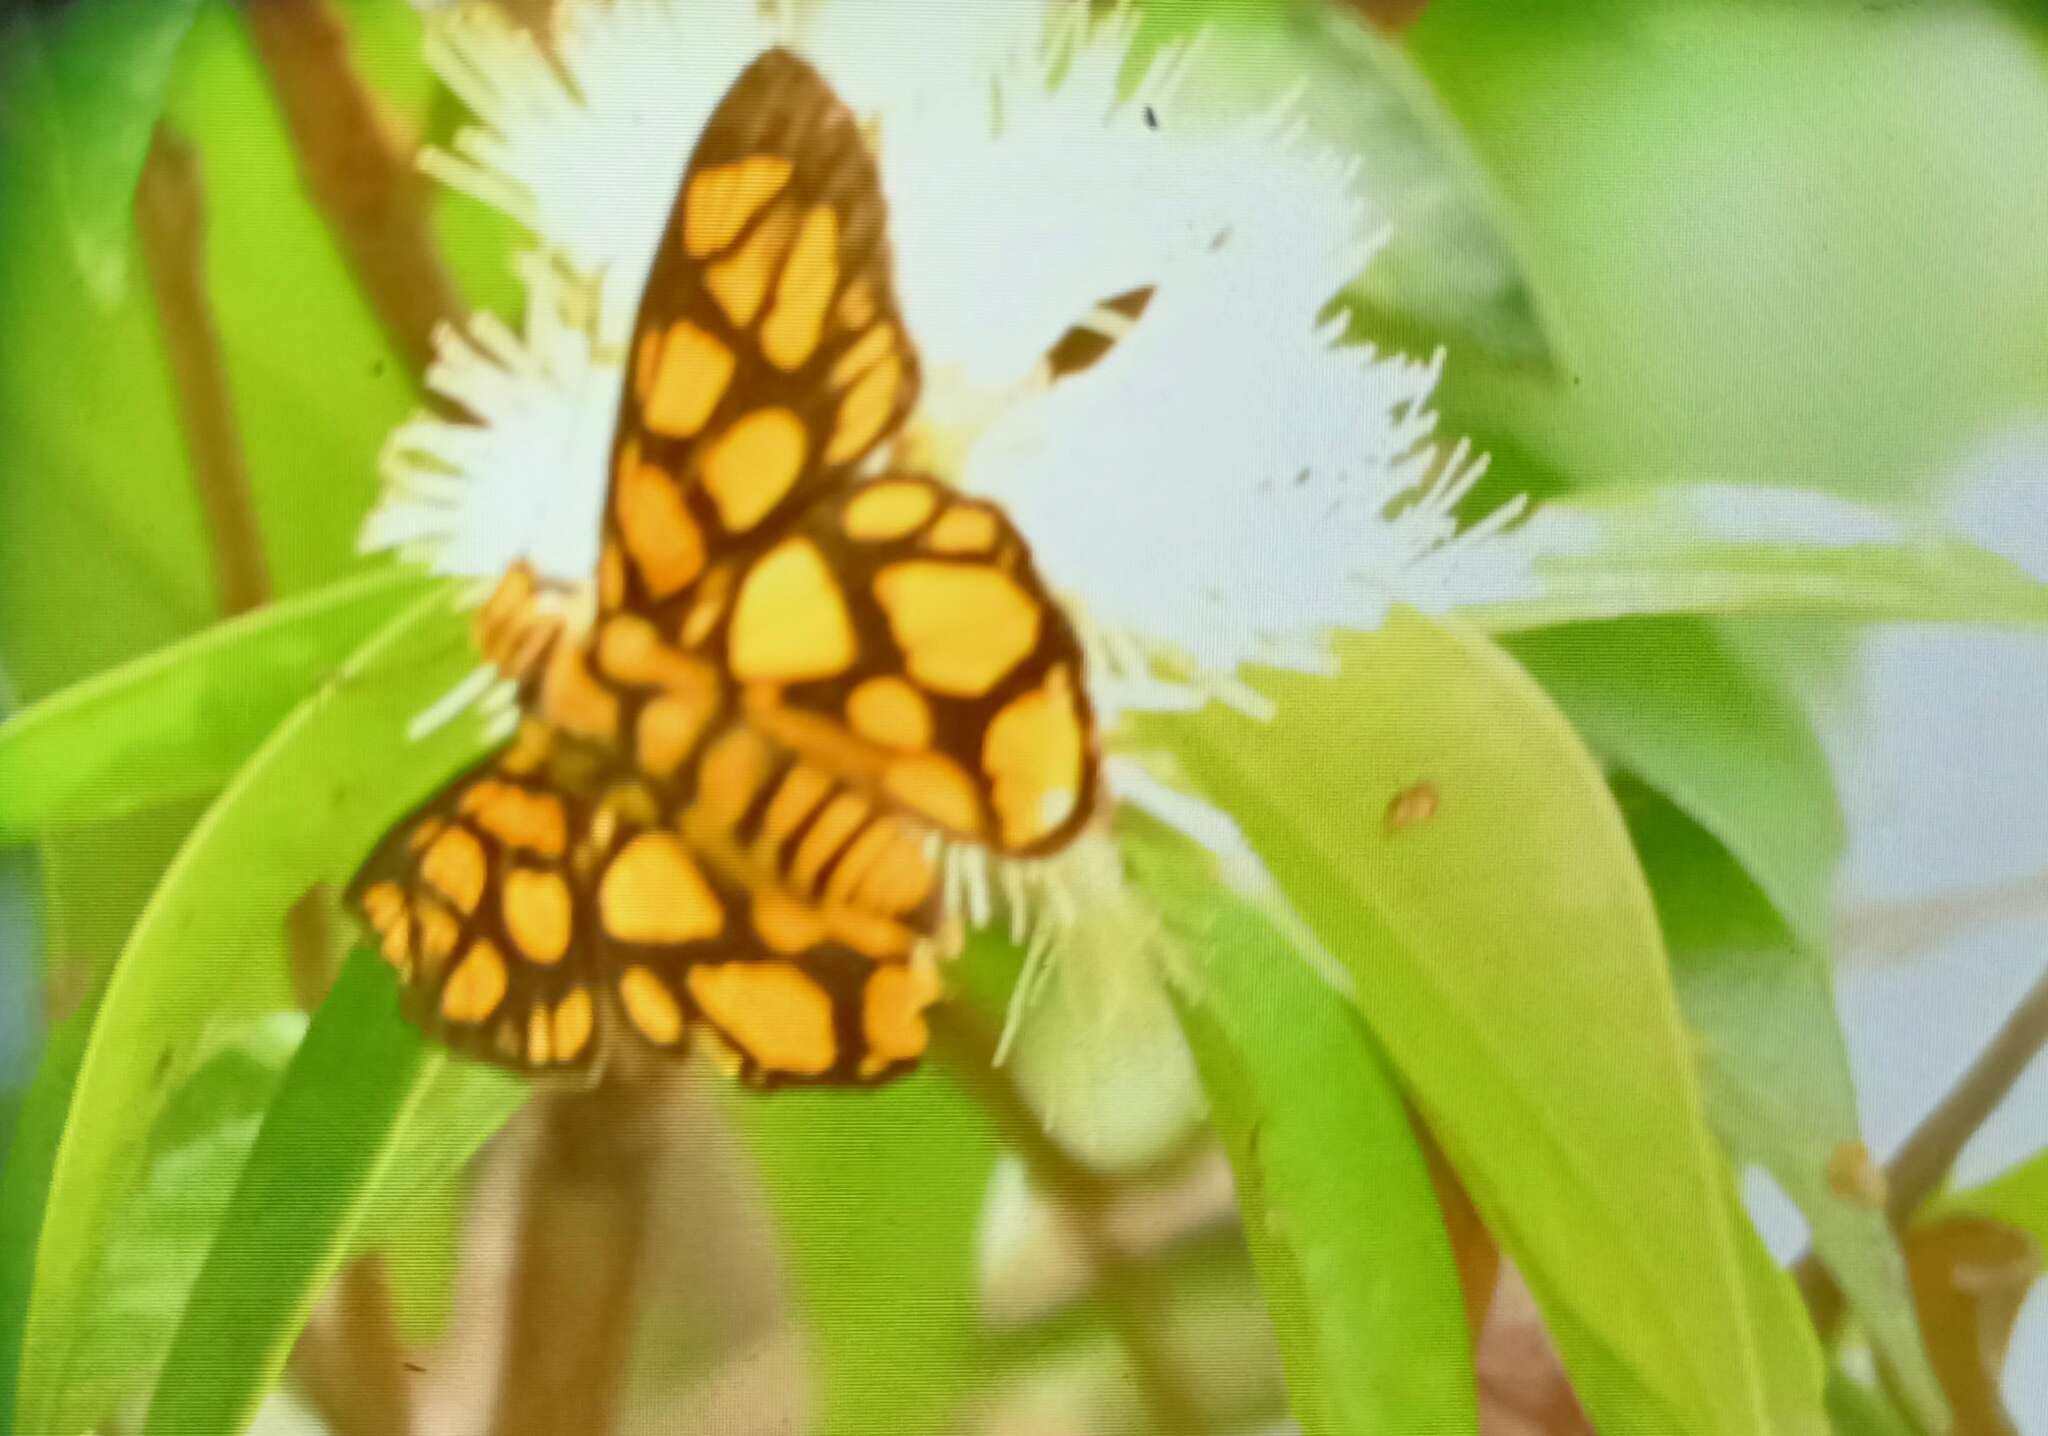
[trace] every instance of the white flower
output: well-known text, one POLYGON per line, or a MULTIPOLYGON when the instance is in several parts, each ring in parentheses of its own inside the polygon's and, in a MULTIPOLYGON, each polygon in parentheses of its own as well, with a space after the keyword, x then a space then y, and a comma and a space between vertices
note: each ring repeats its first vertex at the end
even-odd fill
MULTIPOLYGON (((436 175, 523 220, 539 248, 522 263, 529 301, 523 335, 487 317, 442 340, 429 383, 476 419, 416 418, 395 435, 386 458, 389 492, 364 532, 367 548, 401 548, 444 572, 493 577, 521 556, 552 577, 585 582, 594 570, 608 445, 629 329, 658 236, 699 130, 741 68, 767 45, 789 44, 809 57, 874 134, 887 202, 899 300, 927 377, 916 437, 950 482, 1003 504, 1086 638, 1092 697, 1114 753, 1118 715, 1223 700, 1262 711, 1237 674, 1247 662, 1325 670, 1330 631, 1373 627, 1396 601, 1432 611, 1516 585, 1456 530, 1451 508, 1484 465, 1431 442, 1436 368, 1341 344, 1325 306, 1373 257, 1377 223, 1348 163, 1315 145, 1285 107, 1250 121, 1209 116, 1187 98, 1197 55, 1168 54, 1127 85, 1131 24, 1020 3, 988 6, 844 3, 778 17, 749 0, 564 0, 549 55, 486 8, 431 21, 428 58, 480 121, 429 163, 436 175), (1098 363, 1048 383, 1046 352, 1079 323, 1119 334, 1098 363), (1098 306, 1139 291, 1147 296, 1136 322, 1098 306)), ((1121 761, 1109 786, 1256 874, 1227 819, 1121 761)), ((1093 873, 1046 932, 1072 934, 1117 884, 1096 855, 1068 868, 1093 873)), ((971 880, 961 901, 980 916, 988 893, 971 880)))

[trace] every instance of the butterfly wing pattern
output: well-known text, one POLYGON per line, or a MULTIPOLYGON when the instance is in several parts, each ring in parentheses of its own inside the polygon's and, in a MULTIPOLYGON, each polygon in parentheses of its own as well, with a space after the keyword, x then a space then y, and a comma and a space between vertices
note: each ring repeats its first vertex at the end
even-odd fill
POLYGON ((614 1042, 629 1037, 663 1051, 704 1040, 752 1084, 874 1082, 903 1071, 923 1054, 942 921, 937 846, 942 837, 1008 855, 1045 855, 1072 839, 1092 810, 1098 765, 1077 640, 1003 513, 922 474, 874 467, 916 403, 920 369, 893 295, 881 180, 858 127, 814 69, 787 51, 769 50, 740 75, 707 124, 684 176, 635 323, 614 443, 594 606, 579 620, 517 564, 477 618, 484 653, 519 684, 525 719, 510 743, 395 826, 352 883, 351 897, 403 982, 407 1014, 457 1051, 531 1072, 596 1073, 614 1042))

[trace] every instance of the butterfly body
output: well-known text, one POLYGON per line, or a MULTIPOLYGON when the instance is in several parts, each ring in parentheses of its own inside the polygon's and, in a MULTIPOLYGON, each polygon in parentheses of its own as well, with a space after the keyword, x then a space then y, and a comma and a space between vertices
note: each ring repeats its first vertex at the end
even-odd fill
POLYGON ((938 847, 944 838, 1015 856, 1053 852, 1085 823, 1095 794, 1095 741, 1076 640, 1004 514, 924 475, 876 466, 917 401, 919 368, 894 299, 879 176, 854 121, 807 63, 775 49, 743 72, 707 125, 680 188, 636 321, 615 439, 594 592, 552 588, 516 564, 477 616, 478 646, 519 688, 525 716, 515 740, 398 825, 363 868, 351 893, 404 983, 408 1012, 458 1050, 530 1071, 592 1072, 621 1039, 673 1051, 701 1036, 752 1082, 871 1082, 903 1070, 922 1054, 942 931, 938 847))

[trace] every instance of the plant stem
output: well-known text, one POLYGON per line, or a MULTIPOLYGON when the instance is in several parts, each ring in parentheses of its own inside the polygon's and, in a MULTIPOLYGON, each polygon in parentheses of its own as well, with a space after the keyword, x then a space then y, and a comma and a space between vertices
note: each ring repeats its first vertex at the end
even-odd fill
POLYGON ((415 166, 416 143, 351 66, 344 19, 324 0, 256 0, 244 6, 249 32, 278 101, 307 192, 326 221, 378 321, 416 374, 424 372, 431 357, 434 328, 457 319, 464 308, 431 238, 428 180, 415 166))
POLYGON ((270 585, 241 445, 232 409, 220 339, 207 298, 204 269, 205 205, 202 178, 194 148, 164 124, 157 125, 137 189, 135 211, 138 238, 154 291, 156 310, 195 485, 207 527, 220 605, 228 616, 245 612, 268 601, 270 585))
POLYGON ((2048 908, 2048 870, 1967 889, 1946 891, 1933 896, 1890 902, 1872 902, 1844 911, 1837 920, 1835 947, 1844 958, 1865 963, 1899 961, 1923 953, 1963 933, 1975 931, 1997 922, 2039 918, 2048 908))
MULTIPOLYGON (((1998 1106, 2048 1042, 2048 968, 2044 970, 1958 1082, 1913 1131, 1885 1167, 1885 1212, 1894 1229, 1903 1230, 1926 1201, 1940 1190, 1962 1149, 1998 1106)), ((1825 1338, 1837 1328, 1846 1307, 1841 1292, 1811 1252, 1792 1269, 1818 1329, 1825 1338)))
POLYGON ((373 1254, 358 1259, 343 1270, 322 1309, 313 1315, 293 1352, 292 1367, 301 1390, 333 1436, 406 1436, 413 1426, 402 1349, 381 1259, 373 1254))
POLYGON ((662 1086, 643 1082, 605 1081, 588 1092, 539 1097, 541 1132, 532 1164, 525 1173, 522 1214, 507 1312, 504 1356, 490 1429, 494 1436, 552 1436, 569 1430, 599 1436, 613 1428, 638 1302, 638 1280, 647 1233, 662 1086))

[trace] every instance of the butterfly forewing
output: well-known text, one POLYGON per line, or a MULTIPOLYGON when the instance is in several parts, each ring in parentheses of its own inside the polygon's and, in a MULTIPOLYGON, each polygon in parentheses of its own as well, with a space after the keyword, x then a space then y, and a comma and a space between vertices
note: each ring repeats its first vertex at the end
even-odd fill
POLYGON ((657 605, 684 595, 720 558, 777 531, 823 490, 841 482, 899 427, 918 395, 918 367, 895 305, 878 170, 852 117, 807 62, 776 49, 749 65, 713 114, 691 159, 657 253, 638 315, 613 452, 599 598, 605 608, 657 605))

